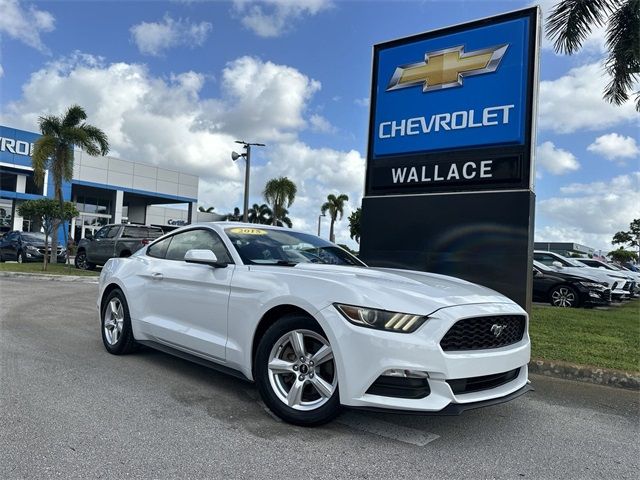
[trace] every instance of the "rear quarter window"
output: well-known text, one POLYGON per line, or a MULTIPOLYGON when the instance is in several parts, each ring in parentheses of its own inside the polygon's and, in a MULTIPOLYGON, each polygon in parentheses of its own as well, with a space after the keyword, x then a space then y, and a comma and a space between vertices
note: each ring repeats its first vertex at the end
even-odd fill
POLYGON ((152 257, 164 259, 166 255, 167 250, 173 238, 174 237, 169 237, 155 243, 151 245, 147 248, 147 255, 152 257))

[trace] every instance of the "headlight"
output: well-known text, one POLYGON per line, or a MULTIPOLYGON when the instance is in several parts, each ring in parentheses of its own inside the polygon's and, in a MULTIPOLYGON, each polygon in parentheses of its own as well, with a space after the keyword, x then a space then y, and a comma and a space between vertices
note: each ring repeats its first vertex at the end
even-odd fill
POLYGON ((28 251, 37 252, 38 252, 38 248, 34 247, 36 246, 31 245, 27 245, 26 248, 28 251))
POLYGON ((365 327, 402 333, 411 333, 421 326, 427 319, 427 317, 418 315, 392 312, 348 305, 334 304, 340 313, 350 322, 357 325, 365 327))
POLYGON ((605 289, 605 286, 601 284, 592 282, 578 282, 583 286, 589 288, 601 289, 605 289))

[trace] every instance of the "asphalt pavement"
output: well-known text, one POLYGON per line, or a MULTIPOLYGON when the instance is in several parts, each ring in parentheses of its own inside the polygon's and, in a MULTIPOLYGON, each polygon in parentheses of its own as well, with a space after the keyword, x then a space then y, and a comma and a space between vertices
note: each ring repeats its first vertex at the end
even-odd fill
POLYGON ((236 478, 283 479, 457 478, 536 479, 637 478, 640 465, 639 393, 556 379, 531 377, 536 391, 503 405, 468 412, 458 417, 414 416, 347 411, 332 424, 312 429, 291 426, 275 419, 264 408, 253 385, 150 349, 124 357, 109 356, 102 346, 95 303, 97 283, 63 282, 17 278, 0 278, 0 478, 236 478))

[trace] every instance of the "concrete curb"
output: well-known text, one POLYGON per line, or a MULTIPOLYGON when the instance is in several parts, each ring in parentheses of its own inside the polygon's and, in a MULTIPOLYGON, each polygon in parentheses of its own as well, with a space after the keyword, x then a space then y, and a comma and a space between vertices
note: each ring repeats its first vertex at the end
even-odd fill
POLYGON ((46 274, 19 272, 12 272, 2 271, 0 274, 0 278, 18 278, 22 277, 37 280, 62 281, 67 282, 71 282, 98 283, 99 276, 88 276, 66 275, 46 274))
POLYGON ((539 359, 532 359, 529 365, 529 373, 572 380, 625 389, 634 390, 640 390, 640 373, 633 373, 617 370, 579 365, 558 361, 551 361, 539 359))

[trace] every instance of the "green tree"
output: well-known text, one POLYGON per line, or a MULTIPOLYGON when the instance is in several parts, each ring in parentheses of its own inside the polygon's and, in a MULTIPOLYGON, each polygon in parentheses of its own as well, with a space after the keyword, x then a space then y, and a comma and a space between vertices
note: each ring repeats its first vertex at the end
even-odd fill
POLYGON ((358 207, 355 211, 354 210, 348 218, 350 234, 350 238, 354 240, 359 244, 360 238, 360 233, 361 211, 361 207, 358 207))
POLYGON ((637 252, 640 256, 640 219, 634 219, 630 224, 628 231, 620 231, 614 234, 612 241, 612 244, 617 245, 621 245, 621 248, 626 247, 632 248, 637 247, 639 251, 637 252))
MULTIPOLYGON (((77 105, 72 105, 61 118, 53 115, 39 117, 39 127, 42 135, 35 143, 32 156, 32 166, 34 170, 34 180, 38 186, 43 186, 45 171, 49 170, 54 186, 54 198, 59 204, 60 210, 64 210, 64 203, 62 191, 63 180, 70 181, 73 175, 74 155, 74 147, 80 149, 93 156, 106 155, 110 149, 106 134, 95 126, 85 123, 87 116, 85 110, 77 105)), ((57 224, 53 226, 52 245, 52 250, 57 249, 58 239, 57 233, 60 220, 56 220, 57 224)), ((67 237, 67 231, 63 228, 66 249, 67 237)), ((56 263, 56 257, 52 256, 52 263, 56 263)))
POLYGON ((235 207, 232 213, 229 213, 223 216, 223 220, 226 221, 241 221, 242 217, 242 213, 241 215, 239 207, 235 207))
POLYGON ((286 216, 285 212, 294 202, 297 191, 295 183, 286 177, 279 177, 268 181, 263 192, 266 203, 270 205, 273 213, 272 220, 272 225, 276 225, 286 216))
POLYGON ((198 209, 199 212, 209 213, 213 213, 215 208, 213 206, 206 208, 203 206, 199 206, 198 209))
POLYGON ((614 261, 614 262, 623 263, 631 261, 638 261, 638 256, 636 253, 626 250, 621 246, 619 249, 611 251, 606 255, 614 261))
POLYGON ((345 194, 340 194, 336 196, 330 193, 327 197, 327 202, 324 203, 321 208, 321 213, 325 214, 329 211, 330 221, 330 241, 335 243, 334 226, 339 214, 340 221, 343 217, 343 211, 345 202, 349 200, 348 196, 345 194))
MULTIPOLYGON (((57 200, 45 198, 43 199, 29 200, 19 205, 18 210, 19 215, 25 218, 36 220, 42 224, 45 236, 45 252, 48 252, 49 238, 56 230, 57 225, 62 221, 69 221, 80 213, 72 202, 63 202, 62 208, 57 200)), ((56 258, 57 244, 54 248, 53 241, 50 255, 45 254, 43 257, 43 270, 47 270, 47 265, 50 258, 56 258)), ((55 234, 51 239, 55 238, 55 234)))
MULTIPOLYGON (((562 0, 555 6, 547 20, 546 27, 547 36, 554 42, 555 50, 560 53, 572 54, 578 51, 594 27, 606 26, 606 45, 608 52, 604 67, 611 80, 604 90, 604 97, 608 102, 618 105, 622 105, 637 86, 637 81, 640 70, 640 0, 562 0)), ((640 92, 636 90, 636 110, 640 111, 640 92)))
POLYGON ((268 218, 266 223, 269 224, 278 226, 282 227, 286 225, 288 228, 292 228, 292 222, 288 215, 288 210, 284 207, 281 211, 280 218, 275 219, 275 224, 272 212, 268 218))
POLYGON ((248 214, 248 220, 250 223, 263 224, 271 224, 272 220, 273 213, 269 206, 263 203, 264 204, 255 204, 249 209, 248 214))

